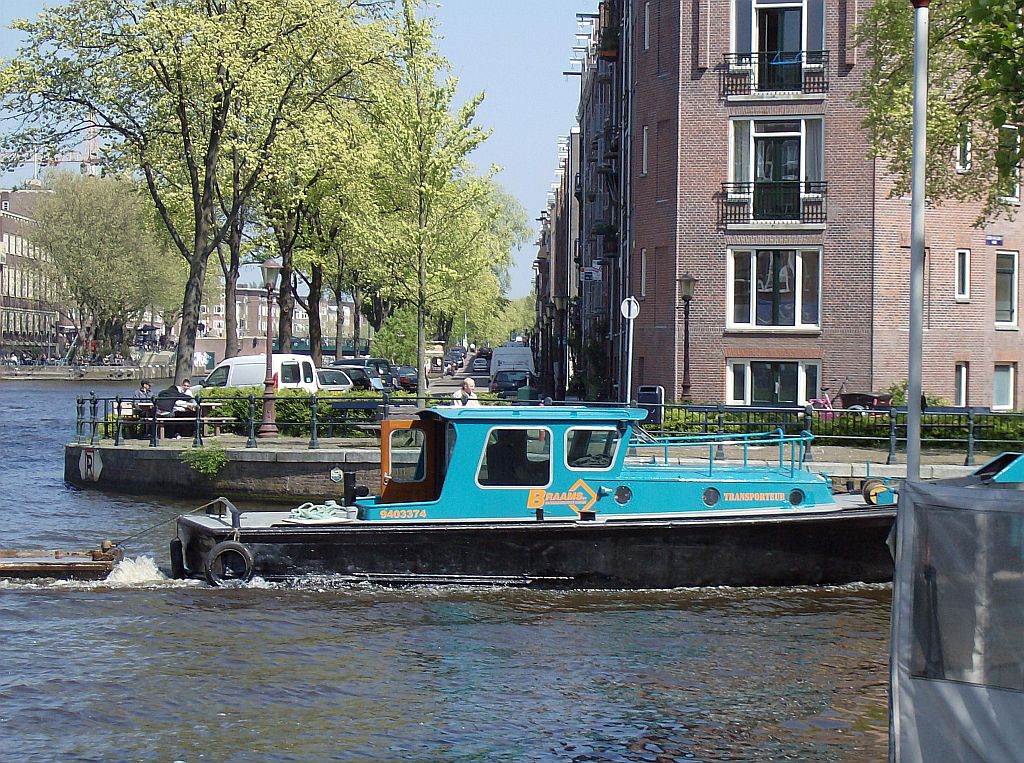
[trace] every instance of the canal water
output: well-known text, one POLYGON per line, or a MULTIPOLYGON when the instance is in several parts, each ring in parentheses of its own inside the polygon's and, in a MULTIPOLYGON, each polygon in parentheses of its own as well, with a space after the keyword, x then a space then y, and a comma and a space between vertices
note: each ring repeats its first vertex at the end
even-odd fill
POLYGON ((128 538, 129 560, 104 584, 0 583, 0 761, 422 761, 459 763, 501 761, 885 761, 887 752, 887 666, 890 589, 884 585, 822 589, 698 589, 638 592, 538 592, 494 589, 341 587, 323 579, 225 590, 163 578, 172 525, 147 530, 192 505, 166 497, 130 497, 71 489, 62 482, 62 446, 73 430, 75 396, 94 388, 100 396, 131 392, 131 387, 0 381, 0 546, 8 548, 87 547, 102 538, 128 538))

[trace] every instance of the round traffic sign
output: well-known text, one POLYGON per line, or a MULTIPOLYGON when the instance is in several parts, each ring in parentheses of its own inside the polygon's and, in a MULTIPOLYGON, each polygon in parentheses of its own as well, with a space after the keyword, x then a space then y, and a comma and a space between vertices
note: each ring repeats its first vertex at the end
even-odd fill
POLYGON ((630 296, 622 301, 620 308, 622 316, 628 320, 633 320, 638 317, 640 310, 640 305, 638 301, 635 297, 630 296))

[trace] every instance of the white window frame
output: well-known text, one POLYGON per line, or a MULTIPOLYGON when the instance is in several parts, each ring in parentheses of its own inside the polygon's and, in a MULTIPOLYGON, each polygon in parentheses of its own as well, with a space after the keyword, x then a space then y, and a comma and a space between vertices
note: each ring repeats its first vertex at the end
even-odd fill
POLYGON ((762 333, 778 333, 783 332, 798 333, 821 332, 823 251, 821 247, 797 247, 781 245, 777 246, 739 247, 727 249, 726 330, 762 333), (794 275, 795 280, 794 289, 796 297, 795 308, 795 322, 793 326, 781 325, 758 326, 756 322, 756 290, 753 283, 750 289, 750 323, 737 323, 734 318, 735 260, 738 254, 746 254, 751 260, 751 280, 756 278, 756 252, 771 250, 791 250, 796 252, 797 266, 794 275), (805 324, 801 322, 802 315, 803 281, 802 256, 806 253, 815 253, 818 257, 818 324, 805 324))
POLYGON ((821 360, 804 360, 789 358, 728 358, 726 365, 726 381, 724 398, 727 405, 751 405, 752 391, 752 373, 750 367, 751 362, 778 363, 798 363, 797 405, 806 405, 808 400, 818 398, 818 390, 806 390, 806 370, 809 365, 817 368, 818 385, 821 385, 821 360), (744 370, 744 396, 742 400, 733 397, 733 385, 736 366, 742 366, 744 370))
POLYGON ((642 129, 641 165, 641 175, 645 177, 648 173, 649 159, 649 125, 644 125, 642 129))
POLYGON ((965 303, 970 301, 971 257, 971 249, 959 248, 955 250, 954 275, 954 283, 955 301, 965 303), (960 290, 961 283, 964 283, 964 289, 960 290))
POLYGON ((969 363, 965 361, 956 362, 954 369, 954 407, 967 407, 969 399, 969 363))
MULTIPOLYGON (((1011 255, 1013 259, 1012 294, 1011 298, 1013 317, 1013 321, 1000 321, 996 320, 994 324, 996 329, 1010 330, 1018 328, 1019 302, 1018 284, 1020 275, 1019 272, 1019 253, 1015 251, 1003 250, 996 250, 995 268, 998 267, 998 257, 1001 255, 1011 255)), ((995 301, 996 285, 994 281, 993 286, 993 298, 995 301)), ((996 282, 998 278, 998 271, 996 268, 995 276, 996 282)))
POLYGON ((643 51, 648 51, 650 48, 650 18, 651 4, 649 1, 644 3, 644 23, 643 46, 643 51))
POLYGON ((993 382, 993 394, 991 410, 1013 410, 1015 401, 1015 383, 1016 369, 1014 363, 994 363, 993 382), (1009 376, 1009 385, 1010 399, 1007 404, 999 403, 995 398, 995 379, 999 369, 1008 368, 1009 376))
POLYGON ((648 276, 647 261, 647 248, 640 248, 640 272, 639 295, 639 299, 645 299, 647 294, 647 280, 648 276))
MULTIPOLYGON (((755 145, 757 137, 800 137, 800 182, 805 184, 807 175, 807 132, 806 128, 807 122, 812 120, 821 122, 822 148, 822 180, 824 180, 825 140, 826 142, 824 119, 822 115, 782 115, 769 117, 752 117, 746 116, 731 118, 729 125, 729 147, 728 156, 730 181, 736 183, 753 183, 755 175, 755 145), (735 150, 735 129, 734 124, 739 121, 749 121, 747 154, 748 160, 746 178, 735 178, 735 164, 734 160, 735 150), (758 123, 779 122, 791 122, 797 120, 800 124, 799 132, 774 132, 770 133, 758 132, 756 128, 758 123)), ((801 188, 801 196, 808 196, 801 188)), ((810 194, 816 198, 819 194, 810 194)))

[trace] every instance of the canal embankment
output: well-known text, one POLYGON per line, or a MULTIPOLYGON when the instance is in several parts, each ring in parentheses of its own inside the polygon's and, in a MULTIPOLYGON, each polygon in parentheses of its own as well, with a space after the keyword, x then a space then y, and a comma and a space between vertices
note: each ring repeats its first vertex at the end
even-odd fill
MULTIPOLYGON (((355 472, 357 485, 365 486, 373 495, 380 490, 380 448, 375 438, 334 438, 311 450, 308 438, 279 438, 259 441, 257 448, 246 447, 246 437, 223 435, 215 439, 207 437, 205 448, 193 448, 191 438, 161 441, 159 447, 151 447, 147 440, 126 440, 116 446, 108 440, 97 443, 68 443, 64 451, 64 481, 78 487, 141 495, 167 495, 184 498, 207 498, 222 495, 232 500, 290 503, 338 498, 345 470, 355 472)), ((887 451, 824 446, 815 448, 815 459, 807 464, 812 471, 829 476, 838 490, 859 490, 865 479, 886 478, 899 482, 907 476, 905 464, 887 464, 887 451)), ((954 453, 926 454, 921 471, 922 480, 965 476, 978 467, 956 463, 954 453)), ((747 452, 747 464, 778 466, 777 454, 747 452)), ((706 466, 708 459, 688 457, 681 451, 669 457, 670 462, 706 466)), ((714 462, 721 464, 742 462, 743 453, 727 446, 725 454, 714 462)), ((643 459, 629 456, 630 462, 643 463, 643 459)))
POLYGON ((64 455, 64 480, 77 487, 141 495, 165 495, 194 498, 221 496, 234 500, 290 503, 339 497, 342 489, 343 472, 350 471, 356 474, 356 483, 375 493, 380 489, 380 449, 372 438, 337 439, 319 449, 309 449, 307 440, 279 439, 270 444, 263 440, 258 448, 246 448, 246 438, 225 435, 201 448, 193 448, 191 439, 165 441, 156 449, 143 440, 128 440, 115 447, 111 442, 66 444, 64 455))

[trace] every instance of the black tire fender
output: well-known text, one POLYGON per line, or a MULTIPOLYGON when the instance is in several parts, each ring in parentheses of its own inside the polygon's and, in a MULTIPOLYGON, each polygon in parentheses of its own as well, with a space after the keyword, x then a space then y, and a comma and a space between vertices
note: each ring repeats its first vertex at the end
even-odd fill
POLYGON ((185 570, 183 544, 180 538, 176 537, 170 543, 170 570, 172 579, 184 579, 186 576, 185 570))
POLYGON ((244 545, 238 542, 230 540, 218 543, 211 549, 204 562, 204 572, 206 579, 211 586, 220 586, 230 582, 247 582, 253 577, 254 569, 254 562, 252 552, 244 545))

